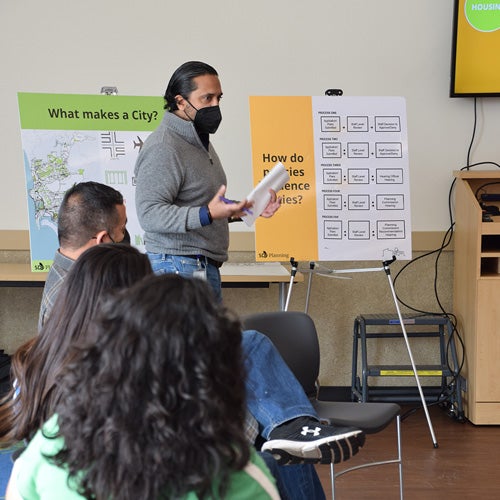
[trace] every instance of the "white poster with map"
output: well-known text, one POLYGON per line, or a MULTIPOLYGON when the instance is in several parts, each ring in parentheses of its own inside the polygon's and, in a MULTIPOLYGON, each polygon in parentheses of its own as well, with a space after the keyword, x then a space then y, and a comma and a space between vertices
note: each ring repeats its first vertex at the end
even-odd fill
POLYGON ((133 172, 137 155, 144 140, 158 124, 163 114, 163 99, 156 97, 18 93, 20 111, 22 143, 26 178, 30 239, 31 265, 33 271, 45 272, 49 269, 58 246, 57 231, 57 216, 64 192, 76 183, 91 180, 110 185, 122 193, 126 202, 128 221, 127 226, 133 245, 143 251, 142 231, 138 222, 134 202, 135 185, 133 172))

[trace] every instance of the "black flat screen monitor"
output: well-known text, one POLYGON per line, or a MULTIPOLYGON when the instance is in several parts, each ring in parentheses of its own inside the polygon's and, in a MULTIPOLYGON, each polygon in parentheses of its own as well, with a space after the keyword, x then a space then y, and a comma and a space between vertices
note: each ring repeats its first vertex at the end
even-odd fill
POLYGON ((453 26, 453 32, 450 97, 469 97, 500 96, 500 0, 495 1, 477 0, 455 0, 455 6, 453 26))

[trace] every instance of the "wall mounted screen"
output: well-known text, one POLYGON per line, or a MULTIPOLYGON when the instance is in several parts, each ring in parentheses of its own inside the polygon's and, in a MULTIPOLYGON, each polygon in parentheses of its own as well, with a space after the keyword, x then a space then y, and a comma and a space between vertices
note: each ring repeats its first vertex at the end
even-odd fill
POLYGON ((455 0, 455 6, 453 30, 451 84, 450 97, 500 96, 500 1, 470 0, 455 0))

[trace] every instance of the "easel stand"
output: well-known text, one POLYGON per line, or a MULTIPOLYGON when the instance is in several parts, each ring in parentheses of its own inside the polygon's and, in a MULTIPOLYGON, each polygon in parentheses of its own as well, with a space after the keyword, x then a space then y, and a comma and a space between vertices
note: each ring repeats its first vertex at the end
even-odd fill
MULTIPOLYGON (((284 311, 287 311, 288 309, 290 299, 294 281, 297 272, 298 266, 298 262, 295 261, 293 257, 290 259, 291 267, 291 273, 287 296, 285 304, 284 311)), ((309 285, 310 287, 310 282, 311 280, 309 278, 309 285)))
MULTIPOLYGON (((308 312, 313 273, 319 274, 330 277, 337 277, 336 274, 346 274, 366 272, 384 271, 387 277, 392 296, 396 309, 399 321, 414 375, 419 394, 427 421, 434 448, 438 448, 438 444, 435 435, 425 398, 422 388, 406 330, 405 323, 402 316, 390 272, 390 266, 396 259, 395 255, 391 260, 381 262, 383 267, 373 268, 345 269, 341 270, 332 270, 328 269, 323 272, 315 271, 315 262, 310 262, 308 270, 300 270, 304 273, 309 273, 308 285, 306 297, 306 305, 305 312, 308 312)), ((285 312, 288 308, 294 279, 298 269, 298 263, 291 257, 290 262, 292 267, 291 276, 287 299, 285 306, 285 312)))

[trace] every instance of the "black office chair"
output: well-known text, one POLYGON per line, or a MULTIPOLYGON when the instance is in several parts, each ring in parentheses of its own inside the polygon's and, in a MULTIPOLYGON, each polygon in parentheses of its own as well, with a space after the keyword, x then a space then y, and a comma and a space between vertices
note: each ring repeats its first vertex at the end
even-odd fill
POLYGON ((348 468, 336 473, 333 462, 330 467, 332 494, 332 499, 335 499, 335 478, 350 471, 372 466, 391 464, 398 464, 400 499, 403 500, 403 482, 402 467, 400 406, 394 403, 356 402, 343 402, 323 401, 317 399, 319 387, 318 380, 320 361, 319 345, 317 333, 313 320, 306 313, 291 311, 278 311, 254 314, 243 319, 243 325, 245 329, 257 330, 269 337, 291 370, 302 385, 306 393, 311 399, 313 405, 321 420, 340 426, 353 426, 362 430, 367 434, 373 434, 381 431, 395 420, 397 433, 397 457, 391 460, 371 462, 348 468))

